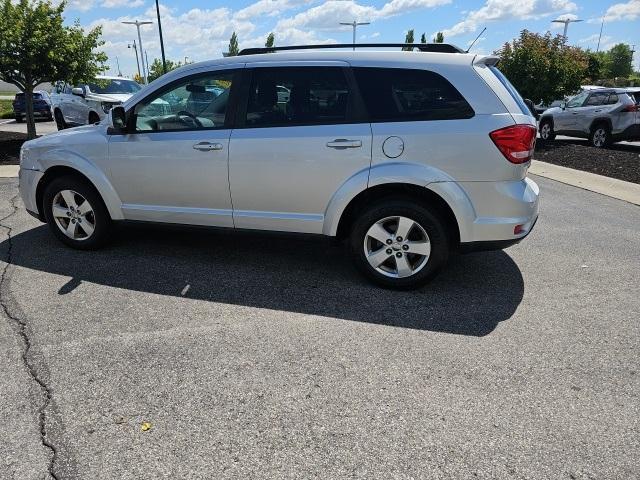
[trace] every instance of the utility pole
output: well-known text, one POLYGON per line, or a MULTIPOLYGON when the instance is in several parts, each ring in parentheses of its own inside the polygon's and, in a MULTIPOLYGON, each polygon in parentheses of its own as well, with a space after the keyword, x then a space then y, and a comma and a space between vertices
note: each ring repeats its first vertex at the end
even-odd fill
POLYGON ((353 49, 355 52, 356 36, 356 30, 358 26, 367 25, 371 24, 369 23, 371 22, 358 22, 355 20, 352 22, 340 22, 340 25, 347 25, 352 27, 353 29, 353 45, 354 45, 353 49))
POLYGON ((121 77, 122 77, 122 73, 120 69, 118 57, 116 56, 115 56, 118 72, 118 76, 121 77))
POLYGON ((605 16, 602 17, 601 27, 598 40, 596 53, 599 52, 599 49, 601 41, 602 34, 603 30, 605 16))
POLYGON ((165 54, 162 31, 160 15, 159 6, 158 0, 155 0, 157 16, 158 25, 160 42, 161 49, 161 53, 163 68, 163 74, 167 73, 165 54))
POLYGON ((149 64, 147 51, 145 49, 145 55, 146 71, 147 79, 149 75, 149 64))
POLYGON ((141 21, 135 20, 137 21, 123 21, 122 24, 129 24, 136 25, 137 29, 138 37, 138 44, 140 49, 141 55, 140 54, 142 64, 142 68, 144 77, 144 83, 148 85, 148 79, 147 74, 145 68, 145 63, 143 54, 143 50, 140 31, 140 25, 152 24, 154 22, 148 21, 141 21))
POLYGON ((584 20, 576 19, 564 18, 566 19, 557 19, 552 21, 552 23, 563 23, 564 25, 564 31, 563 35, 565 43, 567 41, 567 37, 568 25, 571 23, 577 22, 581 22, 584 20))
POLYGON ((127 45, 128 48, 132 48, 132 44, 135 53, 137 66, 138 76, 138 77, 142 77, 140 69, 140 64, 138 54, 138 52, 135 40, 133 40, 133 43, 127 45))

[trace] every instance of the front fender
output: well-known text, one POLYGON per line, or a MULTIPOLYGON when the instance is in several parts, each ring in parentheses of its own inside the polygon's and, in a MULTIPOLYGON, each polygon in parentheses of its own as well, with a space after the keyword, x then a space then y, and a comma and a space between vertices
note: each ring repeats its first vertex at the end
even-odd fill
POLYGON ((368 188, 389 184, 408 184, 426 188, 437 194, 449 205, 455 216, 460 232, 461 242, 471 237, 466 225, 472 225, 475 215, 471 202, 463 190, 451 177, 441 170, 421 164, 404 162, 395 162, 374 165, 370 168, 357 173, 346 181, 333 196, 325 212, 325 218, 323 228, 323 234, 330 236, 336 236, 340 218, 351 201, 359 194, 368 188))
POLYGON ((62 149, 55 149, 46 151, 46 157, 38 159, 42 169, 46 176, 46 171, 55 167, 67 167, 75 170, 87 177, 100 194, 113 220, 122 220, 124 217, 121 208, 121 201, 115 190, 106 176, 103 171, 86 158, 73 151, 62 149))

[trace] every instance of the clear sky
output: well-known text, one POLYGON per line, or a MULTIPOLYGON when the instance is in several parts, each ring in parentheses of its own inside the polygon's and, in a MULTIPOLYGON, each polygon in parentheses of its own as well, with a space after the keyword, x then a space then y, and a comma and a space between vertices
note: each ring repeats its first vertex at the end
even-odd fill
MULTIPOLYGON (((562 32, 563 25, 551 23, 556 18, 577 18, 585 21, 569 25, 568 43, 596 50, 602 17, 605 21, 601 42, 601 50, 619 42, 636 44, 636 50, 640 50, 640 0, 409 0, 165 0, 160 3, 167 59, 197 61, 219 57, 226 49, 232 32, 237 31, 240 47, 262 46, 269 32, 275 32, 277 45, 330 42, 351 42, 352 28, 338 25, 342 21, 370 21, 370 25, 358 28, 358 40, 372 42, 402 42, 408 29, 414 28, 417 42, 423 31, 431 40, 437 31, 444 31, 445 41, 466 47, 483 28, 488 28, 471 51, 489 54, 517 35, 524 28, 537 32, 562 32)), ((119 59, 122 74, 132 76, 136 69, 134 52, 126 46, 137 37, 135 26, 119 23, 124 20, 156 20, 154 0, 70 0, 66 13, 68 23, 78 19, 84 27, 103 25, 104 49, 110 57, 111 74, 117 73, 115 57, 119 59)), ((157 27, 155 23, 142 29, 143 46, 150 60, 160 56, 157 27)), ((640 55, 636 53, 634 65, 637 70, 640 55)))

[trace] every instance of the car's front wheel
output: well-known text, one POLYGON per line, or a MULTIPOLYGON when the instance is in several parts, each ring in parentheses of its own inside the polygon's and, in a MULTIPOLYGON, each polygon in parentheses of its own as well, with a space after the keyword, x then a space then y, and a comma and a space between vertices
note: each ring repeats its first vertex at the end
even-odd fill
POLYGON ((541 139, 545 142, 552 142, 555 138, 555 134, 553 130, 553 125, 550 119, 545 119, 540 125, 539 131, 541 139))
POLYGON ((110 216, 100 196, 93 186, 75 176, 65 176, 53 180, 45 189, 43 196, 43 212, 48 224, 55 236, 67 245, 77 249, 88 250, 99 248, 108 240, 112 224, 110 216))
POLYGON ((425 207, 411 201, 398 199, 386 201, 373 206, 366 210, 355 223, 352 229, 350 241, 350 252, 357 268, 372 281, 387 288, 404 289, 417 288, 431 279, 446 262, 449 254, 449 242, 447 232, 441 219, 425 207))
POLYGON ((67 126, 63 116, 60 110, 56 109, 54 112, 54 117, 56 124, 57 130, 63 130, 67 128, 67 126))

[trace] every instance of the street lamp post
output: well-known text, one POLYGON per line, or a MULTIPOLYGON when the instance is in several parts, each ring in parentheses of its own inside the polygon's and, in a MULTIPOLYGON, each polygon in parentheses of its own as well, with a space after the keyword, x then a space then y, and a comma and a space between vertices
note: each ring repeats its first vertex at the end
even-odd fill
POLYGON ((566 19, 556 19, 551 22, 554 23, 563 23, 564 25, 564 31, 563 35, 565 43, 567 41, 567 37, 568 25, 571 23, 577 22, 581 22, 584 20, 576 19, 564 18, 566 19))
MULTIPOLYGON (((133 48, 135 53, 137 66, 138 76, 141 77, 140 64, 138 54, 138 52, 135 40, 133 40, 133 48)), ((127 46, 128 48, 132 48, 131 44, 128 44, 127 46)))
POLYGON ((165 56, 165 52, 164 48, 162 31, 159 6, 158 0, 155 0, 157 16, 158 25, 160 42, 162 62, 163 66, 163 73, 166 74, 167 72, 165 56))
POLYGON ((368 25, 371 23, 369 22, 358 22, 355 20, 352 22, 340 22, 340 25, 347 25, 352 27, 353 29, 353 45, 354 45, 353 49, 355 52, 356 36, 356 32, 357 26, 368 25))
POLYGON ((148 85, 148 79, 145 67, 144 57, 142 53, 144 51, 142 45, 140 30, 140 25, 151 24, 154 22, 148 21, 141 21, 135 20, 137 21, 123 21, 122 24, 129 24, 136 25, 137 29, 138 37, 138 43, 141 53, 140 58, 142 63, 142 67, 144 78, 144 83, 148 85))

